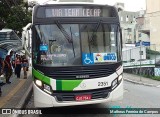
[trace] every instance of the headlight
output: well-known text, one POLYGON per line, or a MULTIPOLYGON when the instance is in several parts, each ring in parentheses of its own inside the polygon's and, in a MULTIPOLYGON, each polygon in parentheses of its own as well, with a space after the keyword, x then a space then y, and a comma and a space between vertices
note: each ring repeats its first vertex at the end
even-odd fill
POLYGON ((117 77, 112 83, 112 89, 114 89, 118 84, 117 77))
POLYGON ((44 91, 50 94, 52 94, 51 91, 51 87, 48 85, 44 84, 44 91))
POLYGON ((40 80, 36 79, 34 80, 36 81, 34 81, 36 85, 37 86, 42 90, 47 93, 50 94, 52 94, 52 90, 51 86, 44 83, 40 80))
POLYGON ((112 81, 112 89, 114 89, 121 83, 123 76, 121 75, 119 75, 117 79, 116 77, 116 79, 112 81))
POLYGON ((36 85, 40 87, 42 87, 42 82, 41 81, 36 79, 35 82, 36 85))
POLYGON ((119 75, 118 80, 119 84, 122 80, 123 76, 121 75, 119 75))

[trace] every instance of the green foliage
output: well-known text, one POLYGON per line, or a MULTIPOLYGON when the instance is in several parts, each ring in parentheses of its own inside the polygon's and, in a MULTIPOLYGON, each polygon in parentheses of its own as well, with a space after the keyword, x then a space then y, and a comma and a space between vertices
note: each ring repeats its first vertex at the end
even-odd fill
POLYGON ((148 54, 146 54, 146 59, 150 59, 150 55, 148 54))
POLYGON ((152 76, 151 78, 155 80, 160 81, 160 76, 152 76))
POLYGON ((9 28, 15 30, 16 34, 17 32, 19 36, 21 36, 22 28, 28 24, 30 21, 31 23, 31 15, 32 17, 31 11, 28 11, 28 8, 27 3, 23 3, 23 1, 21 0, 16 0, 16 2, 12 0, 4 0, 0 2, 0 22, 4 22, 6 24, 5 27, 5 28, 9 28))
POLYGON ((151 76, 146 75, 142 75, 143 77, 148 78, 155 80, 160 81, 160 76, 155 76, 149 75, 151 76))
POLYGON ((159 55, 160 55, 160 52, 152 50, 147 48, 146 51, 147 55, 148 54, 156 55, 154 54, 159 55))

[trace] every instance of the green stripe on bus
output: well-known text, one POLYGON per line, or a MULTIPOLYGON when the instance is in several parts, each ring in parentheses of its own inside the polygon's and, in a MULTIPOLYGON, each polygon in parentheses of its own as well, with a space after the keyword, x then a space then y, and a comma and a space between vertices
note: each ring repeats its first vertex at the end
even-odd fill
POLYGON ((56 80, 56 90, 62 90, 62 81, 60 80, 56 80))
POLYGON ((57 90, 68 91, 73 91, 73 89, 79 86, 79 84, 84 80, 56 80, 56 86, 57 90))
POLYGON ((36 70, 34 69, 32 69, 33 76, 34 76, 38 79, 49 85, 50 85, 50 78, 46 76, 45 76, 36 70))

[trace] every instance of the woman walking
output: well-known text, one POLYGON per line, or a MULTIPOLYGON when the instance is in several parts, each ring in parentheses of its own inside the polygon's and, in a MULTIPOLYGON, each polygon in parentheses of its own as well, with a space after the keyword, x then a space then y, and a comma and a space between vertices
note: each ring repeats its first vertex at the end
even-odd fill
POLYGON ((23 55, 22 60, 22 65, 24 73, 24 79, 28 78, 27 77, 27 70, 28 64, 28 60, 25 55, 23 55))
POLYGON ((17 78, 20 78, 21 68, 21 59, 19 54, 15 60, 15 72, 17 76, 17 78))

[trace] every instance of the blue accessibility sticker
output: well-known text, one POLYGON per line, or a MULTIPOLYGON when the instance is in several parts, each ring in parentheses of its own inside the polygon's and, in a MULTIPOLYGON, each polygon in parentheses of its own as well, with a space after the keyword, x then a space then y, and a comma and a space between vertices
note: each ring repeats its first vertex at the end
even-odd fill
POLYGON ((87 65, 94 64, 93 55, 93 53, 82 53, 82 57, 83 65, 87 65))
POLYGON ((117 61, 117 58, 116 53, 107 53, 109 54, 105 54, 104 57, 104 61, 117 61))

